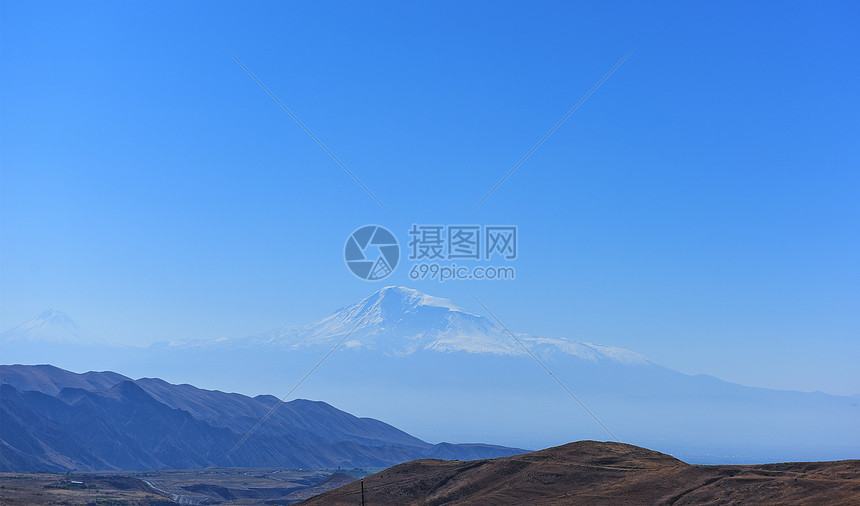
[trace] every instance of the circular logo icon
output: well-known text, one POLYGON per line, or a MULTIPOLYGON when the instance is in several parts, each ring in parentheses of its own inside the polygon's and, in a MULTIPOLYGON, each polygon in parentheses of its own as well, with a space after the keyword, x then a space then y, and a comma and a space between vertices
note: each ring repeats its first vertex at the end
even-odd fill
POLYGON ((358 277, 365 280, 374 281, 383 279, 393 272, 399 260, 400 250, 398 243, 395 237, 390 231, 383 227, 375 225, 368 225, 355 230, 349 237, 345 245, 344 256, 347 265, 352 272, 358 277))

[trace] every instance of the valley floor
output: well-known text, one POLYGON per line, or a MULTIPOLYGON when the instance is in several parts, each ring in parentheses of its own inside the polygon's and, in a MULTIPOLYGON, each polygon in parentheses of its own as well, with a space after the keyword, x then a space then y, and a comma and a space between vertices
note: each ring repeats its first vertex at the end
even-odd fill
POLYGON ((158 506, 170 504, 203 505, 213 504, 236 505, 267 504, 291 504, 341 486, 379 470, 371 468, 305 470, 258 468, 205 468, 207 469, 133 472, 81 473, 64 474, 52 473, 0 473, 0 504, 7 506, 47 504, 113 506, 130 505, 158 506))

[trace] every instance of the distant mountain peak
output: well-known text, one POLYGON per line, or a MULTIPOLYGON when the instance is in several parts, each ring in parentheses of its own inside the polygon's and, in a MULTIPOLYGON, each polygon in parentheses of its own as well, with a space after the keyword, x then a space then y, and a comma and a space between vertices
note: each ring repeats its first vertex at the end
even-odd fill
POLYGON ((46 320, 53 318, 63 318, 68 319, 68 316, 63 313, 52 308, 48 308, 39 315, 38 319, 46 320))
POLYGON ((274 330, 249 338, 229 341, 233 345, 271 344, 295 350, 318 345, 330 346, 342 340, 342 350, 373 350, 388 355, 400 356, 421 352, 460 352, 514 356, 528 355, 519 342, 542 356, 574 356, 587 361, 606 361, 630 365, 651 363, 644 357, 629 350, 559 338, 541 338, 515 332, 516 339, 494 321, 486 317, 470 313, 447 299, 426 294, 418 290, 402 286, 386 286, 357 302, 313 323, 274 330))
POLYGON ((466 313, 466 311, 448 299, 432 296, 411 288, 400 286, 388 286, 379 290, 362 301, 369 301, 374 299, 402 301, 406 307, 413 307, 423 306, 443 308, 448 310, 466 313))
POLYGON ((96 336, 76 323, 73 319, 61 311, 54 309, 47 309, 36 317, 0 334, 0 342, 6 343, 13 342, 28 342, 33 343, 42 342, 56 344, 67 344, 93 346, 107 345, 109 342, 96 336))
POLYGON ((61 311, 52 308, 48 308, 41 313, 35 318, 26 322, 32 325, 53 323, 58 324, 67 324, 71 323, 74 324, 73 320, 67 315, 61 311))

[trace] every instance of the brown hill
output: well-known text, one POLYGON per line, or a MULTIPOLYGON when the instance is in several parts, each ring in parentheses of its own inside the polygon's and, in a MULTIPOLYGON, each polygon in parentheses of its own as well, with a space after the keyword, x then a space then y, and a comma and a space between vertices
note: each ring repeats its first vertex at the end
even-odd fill
MULTIPOLYGON (((494 459, 470 461, 419 460, 398 465, 364 479, 366 504, 597 504, 860 504, 860 460, 774 464, 748 466, 736 465, 710 466, 690 465, 667 455, 630 445, 605 442, 582 441, 521 455, 494 459)), ((305 501, 303 505, 361 505, 360 482, 354 482, 305 501)))

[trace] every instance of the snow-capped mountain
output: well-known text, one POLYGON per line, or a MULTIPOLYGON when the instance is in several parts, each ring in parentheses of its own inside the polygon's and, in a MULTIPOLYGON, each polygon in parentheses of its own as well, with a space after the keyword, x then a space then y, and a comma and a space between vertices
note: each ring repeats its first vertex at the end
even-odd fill
POLYGON ((18 326, 3 332, 0 336, 0 343, 7 344, 42 343, 56 345, 102 346, 111 344, 109 342, 96 336, 80 326, 64 313, 53 309, 48 309, 36 317, 18 326))
POLYGON ((175 383, 190 383, 210 388, 254 394, 273 391, 335 403, 352 412, 377 415, 430 440, 480 440, 520 447, 542 447, 574 439, 606 439, 603 423, 626 442, 637 442, 699 462, 730 462, 787 459, 814 460, 852 458, 860 453, 857 425, 860 406, 856 398, 813 393, 775 391, 738 385, 701 375, 691 376, 663 367, 632 351, 559 337, 538 337, 518 332, 515 339, 490 318, 468 312, 450 301, 402 287, 387 287, 316 322, 264 332, 250 337, 154 345, 148 348, 92 345, 101 342, 59 312, 48 312, 1 335, 0 361, 7 364, 53 364, 72 371, 115 370, 133 376, 158 376, 175 383), (543 362, 536 365, 517 339, 543 362), (600 417, 600 425, 588 413, 600 417))
MULTIPOLYGON (((504 328, 489 318, 468 312, 449 300, 425 294, 420 291, 400 286, 387 286, 358 302, 316 322, 269 331, 249 338, 227 341, 233 346, 272 345, 296 350, 316 346, 333 346, 342 340, 343 349, 366 349, 397 356, 429 351, 442 352, 461 352, 515 356, 528 354, 504 328)), ((557 354, 569 355, 591 361, 607 360, 623 363, 648 363, 646 358, 630 350, 559 338, 540 338, 517 332, 515 337, 533 352, 545 356, 557 354)), ((207 345, 226 342, 222 340, 207 345)))

